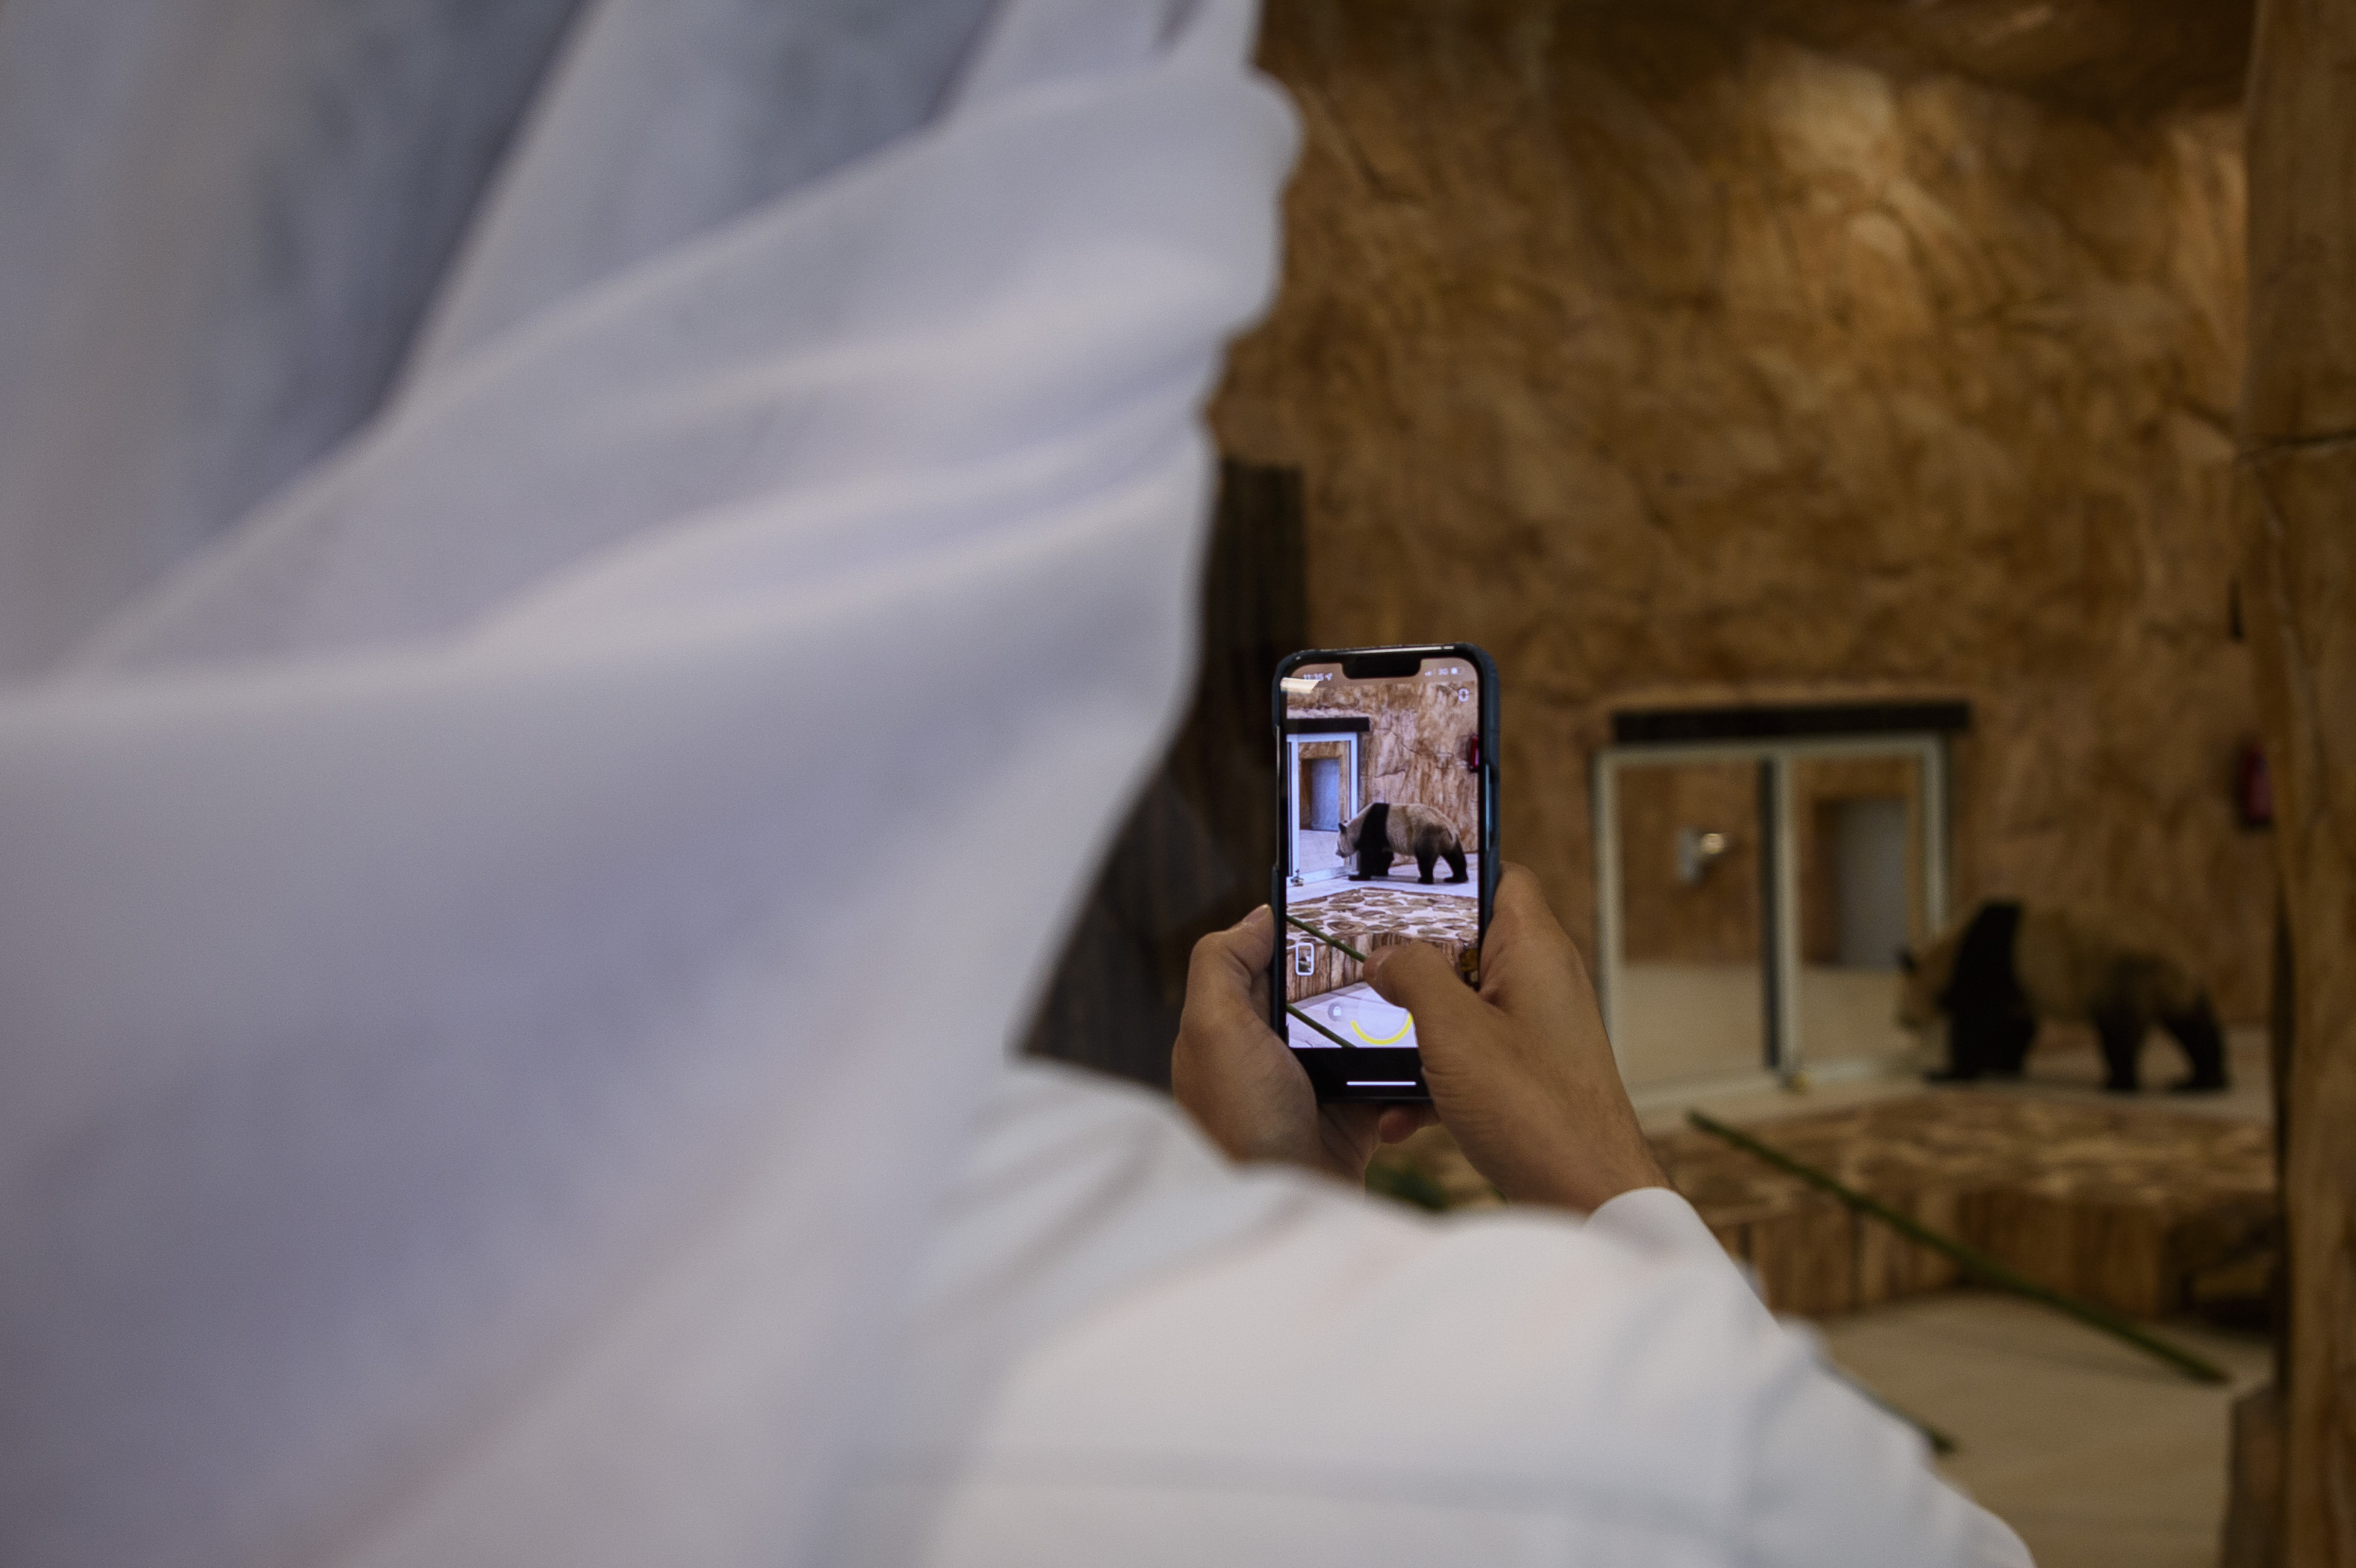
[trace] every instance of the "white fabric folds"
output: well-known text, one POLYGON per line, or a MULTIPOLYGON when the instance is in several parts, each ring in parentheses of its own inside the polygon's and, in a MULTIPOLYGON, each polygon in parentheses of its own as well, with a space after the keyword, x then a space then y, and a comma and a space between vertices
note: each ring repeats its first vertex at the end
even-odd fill
MULTIPOLYGON (((655 6, 607 4, 580 19, 434 303, 430 341, 370 424, 45 674, 0 688, 0 1559, 48 1564, 741 1563, 796 1561, 873 1387, 877 1324, 1068 907, 1183 695, 1209 456, 1198 416, 1225 341, 1268 301, 1291 121, 1242 64, 1253 18, 1244 0, 1018 0, 995 16, 932 123, 789 194, 667 239, 582 282, 565 204, 615 199, 573 157, 584 126, 658 118, 680 75, 627 69, 655 6)), ((675 26, 720 28, 747 5, 698 0, 675 26)))

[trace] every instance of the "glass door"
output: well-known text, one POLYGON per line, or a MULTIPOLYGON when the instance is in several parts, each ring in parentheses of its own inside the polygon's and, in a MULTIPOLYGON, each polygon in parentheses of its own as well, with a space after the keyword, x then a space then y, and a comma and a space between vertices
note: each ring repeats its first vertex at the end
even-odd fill
POLYGON ((1895 1021, 1901 952, 1932 935, 1926 900, 1923 762, 1917 755, 1887 754, 1795 758, 1791 765, 1798 922, 1798 1026, 1803 1053, 1811 1069, 1900 1057, 1911 1050, 1912 1038, 1895 1021))
POLYGON ((1622 745, 1599 753, 1594 777, 1600 983, 1608 1030, 1630 1090, 1658 1103, 1747 1076, 1869 1076, 1911 1066, 1914 1042, 1896 1023, 1900 949, 1921 943, 1939 930, 1945 910, 1946 809, 1944 740, 1933 733, 1689 745, 1622 745))
POLYGON ((1618 959, 1612 989, 1613 1042, 1631 1089, 1722 1079, 1760 1071, 1769 1065, 1763 890, 1769 845, 1762 836, 1762 768, 1756 760, 1632 761, 1618 774, 1618 809, 1613 841, 1618 875, 1618 959))

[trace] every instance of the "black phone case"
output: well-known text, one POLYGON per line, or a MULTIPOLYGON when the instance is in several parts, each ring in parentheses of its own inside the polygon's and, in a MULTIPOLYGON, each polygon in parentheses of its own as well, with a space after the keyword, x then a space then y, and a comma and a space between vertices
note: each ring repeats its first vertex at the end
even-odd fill
MULTIPOLYGON (((1497 875, 1498 685, 1494 663, 1477 644, 1458 643, 1297 651, 1281 660, 1270 683, 1272 725, 1277 761, 1274 808, 1281 843, 1291 782, 1286 764, 1286 703, 1281 681, 1302 665, 1339 662, 1351 678, 1385 675, 1402 663, 1410 674, 1428 658, 1458 658, 1475 665, 1480 682, 1478 802, 1478 933, 1483 941, 1491 918, 1497 875)), ((1343 1049, 1292 1049, 1323 1102, 1429 1103, 1418 1050, 1352 1046, 1343 1049), (1412 1080, 1413 1088, 1359 1086, 1368 1079, 1395 1083, 1412 1080)), ((1275 918, 1269 972, 1269 1023, 1280 1037, 1289 1040, 1283 958, 1289 947, 1285 869, 1282 854, 1271 867, 1269 907, 1275 918)), ((1478 982, 1477 943, 1472 982, 1478 982)))

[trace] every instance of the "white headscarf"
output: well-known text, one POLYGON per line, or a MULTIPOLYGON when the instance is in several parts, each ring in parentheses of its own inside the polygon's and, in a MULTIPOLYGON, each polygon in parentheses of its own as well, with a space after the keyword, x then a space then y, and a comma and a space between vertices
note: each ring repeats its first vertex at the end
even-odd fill
POLYGON ((0 234, 34 209, 42 232, 1 245, 0 404, 0 1560, 49 1564, 786 1563, 808 1536, 876 1373, 875 1329, 961 1133, 1117 812, 1182 697, 1209 457, 1198 414, 1224 343, 1269 297, 1290 118, 1246 70, 1250 0, 1012 0, 980 36, 913 28, 937 65, 877 70, 865 120, 794 170, 760 153, 771 7, 745 0, 605 0, 578 16, 543 79, 564 4, 497 7, 396 0, 338 8, 341 81, 391 69, 493 75, 444 161, 314 207, 280 200, 369 162, 299 164, 284 101, 323 44, 301 0, 6 0, 0 42, 0 234), (220 217, 140 174, 143 157, 252 199, 238 222, 315 220, 334 236, 272 292, 174 276, 172 245, 220 217), (460 249, 386 259, 402 190, 471 203, 460 249), (513 152, 498 156, 501 92, 531 100, 513 152), (943 80, 948 105, 877 149, 877 120, 919 119, 943 80), (123 323, 144 277, 179 290, 123 323))

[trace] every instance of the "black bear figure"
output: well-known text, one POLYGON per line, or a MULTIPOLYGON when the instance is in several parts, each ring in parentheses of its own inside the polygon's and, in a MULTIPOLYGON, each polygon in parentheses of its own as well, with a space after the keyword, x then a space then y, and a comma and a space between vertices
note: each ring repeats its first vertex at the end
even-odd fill
POLYGON ((1450 866, 1451 885, 1468 881, 1467 860, 1455 828, 1437 811, 1419 804, 1376 802, 1342 825, 1336 841, 1339 853, 1358 862, 1350 881, 1387 880, 1395 855, 1413 855, 1419 865, 1420 884, 1432 884, 1435 863, 1444 858, 1450 866))
POLYGON ((2223 1037, 2206 991, 2183 965, 2151 946, 2134 942, 2104 923, 2080 914, 1991 900, 1920 954, 1901 953, 1905 977, 1899 1020, 1909 1028, 1922 1029, 1943 1014, 1949 1021, 1947 1067, 1928 1076, 1934 1081, 1967 1081, 1985 1077, 2019 1077, 2042 1019, 2092 1023, 2098 1035, 2105 1065, 2105 1090, 2133 1093, 2139 1086, 2138 1058, 2144 1038, 2155 1022, 2177 1039, 2191 1074, 2171 1087, 2180 1092, 2228 1088, 2223 1037))

